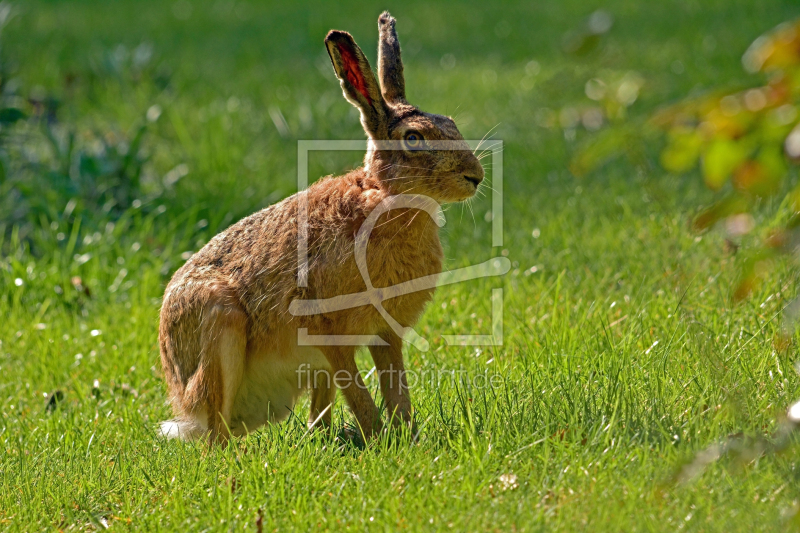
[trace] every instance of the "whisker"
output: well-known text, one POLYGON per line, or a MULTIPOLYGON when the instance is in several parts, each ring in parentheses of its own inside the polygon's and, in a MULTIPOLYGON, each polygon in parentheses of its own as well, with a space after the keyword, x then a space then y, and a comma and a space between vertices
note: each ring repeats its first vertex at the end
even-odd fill
POLYGON ((417 169, 426 170, 430 170, 430 168, 428 167, 421 167, 408 165, 404 165, 397 163, 393 163, 388 165, 384 168, 394 167, 403 168, 417 169))
POLYGON ((384 178, 380 181, 386 182, 398 180, 403 179, 415 179, 426 180, 439 179, 441 176, 399 176, 392 178, 384 178))
POLYGON ((376 224, 375 228, 378 228, 383 226, 389 223, 406 214, 406 210, 399 210, 400 212, 399 214, 395 216, 390 218, 386 221, 380 224, 376 224))
POLYGON ((475 219, 475 215, 474 210, 472 204, 472 199, 469 199, 466 203, 469 210, 471 214, 473 221, 473 228, 477 228, 477 223, 475 219))
POLYGON ((480 160, 486 157, 495 153, 501 153, 505 150, 504 149, 496 150, 493 149, 494 147, 499 145, 501 143, 498 143, 482 151, 480 154, 476 155, 479 161, 480 160))
POLYGON ((494 126, 486 133, 473 151, 473 154, 480 148, 484 141, 492 132, 494 130, 501 124, 499 123, 498 123, 494 126))

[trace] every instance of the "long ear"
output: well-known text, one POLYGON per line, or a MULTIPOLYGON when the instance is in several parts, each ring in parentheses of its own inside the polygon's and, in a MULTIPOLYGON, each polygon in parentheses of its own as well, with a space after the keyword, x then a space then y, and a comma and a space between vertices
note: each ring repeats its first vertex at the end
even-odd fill
POLYGON ((345 98, 360 110, 362 125, 369 136, 374 139, 383 139, 387 134, 387 110, 377 82, 367 59, 350 34, 343 31, 331 30, 324 40, 336 74, 339 79, 345 98))
POLYGON ((399 43, 395 29, 395 19, 385 10, 378 19, 379 31, 379 54, 378 69, 380 82, 384 99, 390 104, 399 103, 406 103, 404 76, 399 43))

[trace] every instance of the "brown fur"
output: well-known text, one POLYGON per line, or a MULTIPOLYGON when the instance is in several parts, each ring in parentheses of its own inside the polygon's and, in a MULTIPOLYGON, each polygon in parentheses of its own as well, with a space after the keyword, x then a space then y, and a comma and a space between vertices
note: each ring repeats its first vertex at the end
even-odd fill
MULTIPOLYGON (((179 437, 190 438, 205 434, 215 441, 256 429, 250 426, 285 417, 299 393, 286 383, 300 363, 313 360, 313 367, 352 377, 349 383, 327 383, 314 378, 306 385, 313 390, 309 422, 330 426, 331 402, 339 386, 367 438, 380 428, 380 415, 355 366, 353 346, 319 346, 323 359, 297 346, 297 328, 308 328, 309 335, 378 335, 390 345, 370 348, 378 371, 385 403, 394 422, 412 423, 412 410, 403 372, 402 343, 372 305, 314 316, 293 316, 287 311, 292 300, 321 299, 366 290, 354 258, 354 237, 370 212, 387 197, 401 193, 424 194, 441 203, 463 200, 474 195, 484 172, 450 118, 424 113, 406 103, 394 19, 384 12, 379 20, 382 93, 365 57, 347 32, 330 32, 325 43, 347 99, 358 108, 371 143, 364 166, 343 176, 324 178, 303 191, 246 218, 219 234, 177 271, 165 291, 159 334, 161 356, 179 437), (428 140, 454 141, 459 151, 382 150, 379 140, 401 140, 412 129, 428 140), (298 287, 298 210, 302 198, 308 201, 308 287, 298 287)), ((369 238, 366 260, 373 285, 379 288, 442 272, 442 252, 436 225, 425 212, 403 208, 383 214, 369 238)), ((425 290, 384 301, 384 307, 402 326, 414 326, 434 290, 425 290)))
POLYGON ((399 42, 395 30, 395 20, 386 10, 379 18, 379 27, 380 33, 378 57, 378 72, 384 100, 391 104, 402 104, 406 103, 404 76, 399 42))

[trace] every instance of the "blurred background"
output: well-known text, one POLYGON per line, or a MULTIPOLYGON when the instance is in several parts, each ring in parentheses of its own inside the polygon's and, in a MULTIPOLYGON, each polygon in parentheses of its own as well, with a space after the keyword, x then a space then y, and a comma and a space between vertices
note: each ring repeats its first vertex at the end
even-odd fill
MULTIPOLYGON (((638 164, 620 164, 583 177, 598 161, 573 161, 597 131, 615 124, 630 125, 668 102, 750 82, 740 63, 742 54, 755 37, 797 14, 793 3, 736 1, 613 2, 404 3, 395 7, 367 2, 349 5, 179 0, 172 2, 91 1, 2 3, 2 115, 0 119, 0 223, 3 235, 40 256, 57 247, 80 264, 120 218, 117 235, 138 242, 142 224, 128 221, 145 218, 147 246, 163 277, 178 266, 181 254, 195 250, 211 235, 242 216, 295 192, 296 139, 363 139, 356 111, 343 100, 321 40, 330 28, 350 30, 375 66, 378 13, 388 6, 398 20, 410 100, 425 110, 453 115, 466 138, 504 140, 508 216, 517 219, 528 236, 541 218, 578 229, 596 206, 574 210, 580 191, 601 191, 611 207, 619 193, 692 209, 708 200, 694 179, 658 181, 662 172, 640 159, 656 160, 658 146, 642 148, 638 164)), ((311 159, 311 176, 340 172, 357 165, 361 154, 329 153, 311 159)), ((488 206, 477 202, 468 217, 489 218, 488 206)), ((101 284, 112 285, 118 272, 95 273, 101 284)), ((475 225, 464 233, 469 239, 486 237, 484 229, 475 225)), ((571 244, 568 231, 554 234, 571 244)))
MULTIPOLYGON (((87 1, 3 3, 5 22, 2 38, 3 107, 21 110, 25 117, 11 128, 10 115, 3 124, 3 180, 0 186, 0 223, 19 225, 21 236, 27 236, 45 220, 67 234, 76 215, 93 227, 139 203, 144 214, 159 208, 177 214, 190 210, 213 232, 238 217, 293 192, 296 139, 362 139, 356 113, 342 98, 321 40, 330 28, 350 30, 375 66, 378 13, 392 7, 403 47, 410 100, 428 111, 454 115, 466 138, 494 137, 505 141, 508 191, 525 206, 525 196, 550 196, 563 185, 572 191, 579 183, 566 168, 583 138, 615 119, 647 113, 659 105, 744 79, 740 56, 755 37, 797 13, 792 3, 735 1, 611 2, 405 3, 395 6, 366 2, 349 5, 181 0, 174 2, 87 1)), ((346 161, 320 159, 311 174, 328 174, 358 162, 358 153, 346 161)), ((631 187, 639 177, 628 176, 631 187)))

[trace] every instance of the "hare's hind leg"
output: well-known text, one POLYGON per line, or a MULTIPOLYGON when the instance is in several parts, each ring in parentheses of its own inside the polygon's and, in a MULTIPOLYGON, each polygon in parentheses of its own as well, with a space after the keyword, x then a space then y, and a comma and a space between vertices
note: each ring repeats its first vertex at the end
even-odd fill
POLYGON ((195 411, 206 415, 210 442, 226 442, 230 435, 234 400, 241 385, 245 363, 247 339, 247 316, 238 305, 232 304, 214 303, 207 306, 203 314, 200 333, 202 346, 200 367, 191 380, 186 392, 189 400, 199 408, 195 411))

